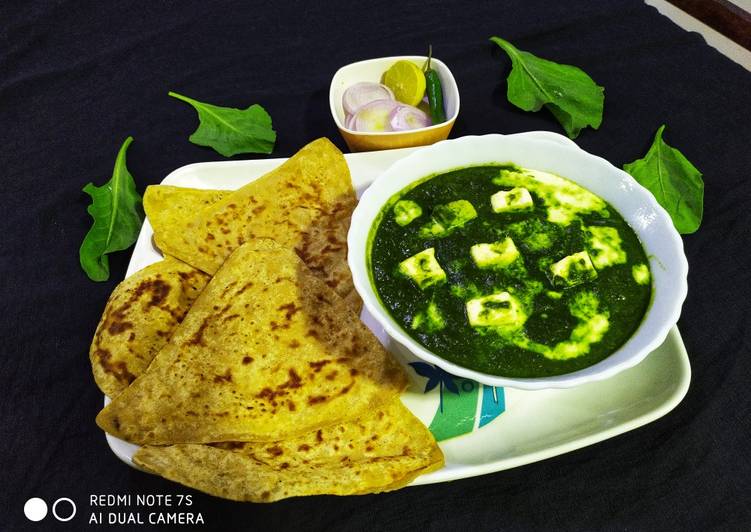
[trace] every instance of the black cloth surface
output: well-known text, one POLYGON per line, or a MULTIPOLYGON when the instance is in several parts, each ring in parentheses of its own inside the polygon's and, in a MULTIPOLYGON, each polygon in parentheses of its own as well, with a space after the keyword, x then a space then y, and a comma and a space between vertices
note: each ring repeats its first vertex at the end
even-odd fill
POLYGON ((366 3, 344 2, 3 2, 0 6, 0 173, 2 177, 0 333, 3 347, 0 369, 0 530, 88 530, 89 494, 191 494, 208 530, 738 530, 751 527, 750 401, 751 221, 751 74, 641 2, 603 1, 399 2, 375 0, 366 3), (426 53, 428 44, 453 71, 462 93, 461 111, 451 136, 536 130, 563 131, 547 111, 526 114, 505 100, 509 59, 487 39, 494 34, 544 58, 581 67, 606 90, 604 121, 598 132, 587 128, 575 142, 618 166, 644 155, 657 128, 665 122, 667 142, 679 148, 705 175, 705 219, 698 233, 683 237, 690 266, 688 295, 679 324, 694 370, 689 394, 675 410, 653 423, 604 442, 548 460, 486 476, 368 496, 300 498, 267 505, 236 503, 213 498, 125 466, 112 453, 94 420, 103 400, 91 376, 87 349, 108 295, 124 275, 131 251, 113 254, 109 282, 90 282, 78 264, 78 248, 90 224, 82 187, 91 180, 99 186, 109 179, 117 150, 127 134, 135 137, 127 162, 140 191, 182 165, 224 158, 186 140, 198 124, 194 110, 166 95, 169 89, 218 105, 241 107, 260 102, 272 116, 279 137, 272 157, 288 157, 310 140, 325 135, 346 151, 328 111, 328 84, 339 66, 371 57, 426 53), (65 496, 77 502, 79 514, 69 523, 26 521, 23 503, 35 495, 49 502, 65 496))

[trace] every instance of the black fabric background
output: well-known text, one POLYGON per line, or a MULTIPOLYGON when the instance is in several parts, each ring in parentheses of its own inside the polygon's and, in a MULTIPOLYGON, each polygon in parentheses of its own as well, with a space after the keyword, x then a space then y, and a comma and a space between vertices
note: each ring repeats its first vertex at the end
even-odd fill
POLYGON ((28 497, 69 497, 78 503, 79 515, 60 530, 87 530, 89 493, 191 493, 210 530, 738 530, 750 528, 749 418, 751 250, 751 74, 640 2, 588 1, 421 2, 372 0, 359 6, 356 2, 3 2, 0 6, 0 228, 2 236, 0 318, 0 531, 54 529, 51 516, 36 525, 25 520, 22 509, 28 497), (372 496, 299 498, 268 505, 240 504, 208 497, 125 466, 111 452, 93 420, 103 400, 90 375, 87 349, 107 296, 124 274, 130 251, 113 255, 110 282, 90 282, 78 266, 78 247, 90 224, 83 185, 108 181, 117 150, 127 134, 135 137, 127 162, 140 190, 184 164, 222 159, 217 153, 186 141, 197 124, 194 110, 166 96, 170 88, 204 101, 238 107, 261 102, 272 116, 279 138, 272 157, 289 156, 309 140, 326 135, 345 150, 328 112, 328 83, 337 68, 352 61, 381 56, 425 53, 428 42, 455 73, 462 96, 461 113, 451 136, 544 129, 562 131, 548 112, 523 113, 504 99, 509 60, 486 39, 501 35, 521 48, 556 61, 580 66, 606 89, 605 117, 600 131, 584 130, 577 144, 619 166, 645 153, 659 124, 667 123, 666 139, 703 171, 706 184, 705 219, 699 232, 684 238, 690 265, 689 294, 679 323, 694 371, 686 400, 667 416, 638 430, 560 457, 486 476, 372 496))

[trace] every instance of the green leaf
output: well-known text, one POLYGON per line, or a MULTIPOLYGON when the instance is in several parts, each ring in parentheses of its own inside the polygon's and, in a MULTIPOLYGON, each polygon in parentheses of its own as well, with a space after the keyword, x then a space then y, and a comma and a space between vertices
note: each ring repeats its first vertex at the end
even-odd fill
POLYGON ((80 264, 91 280, 98 281, 106 281, 109 277, 109 266, 107 254, 129 248, 136 240, 143 220, 142 201, 136 190, 135 183, 126 166, 126 151, 134 138, 128 137, 121 146, 116 159, 111 179, 104 186, 98 187, 89 182, 82 190, 92 198, 92 203, 88 206, 87 211, 93 219, 93 224, 84 239, 79 251, 80 264))
POLYGON ((563 127, 570 138, 576 138, 584 127, 590 126, 597 130, 602 121, 604 98, 603 87, 597 85, 585 72, 574 66, 560 64, 537 57, 530 53, 519 50, 508 42, 498 37, 491 37, 491 41, 495 43, 507 53, 512 62, 512 69, 508 77, 507 97, 509 102, 526 111, 539 111, 542 106, 547 107, 563 127))
POLYGON ((198 114, 200 122, 199 127, 188 139, 195 144, 210 147, 222 155, 227 157, 240 153, 272 153, 276 139, 276 133, 273 129, 271 118, 262 106, 255 104, 243 110, 234 108, 222 107, 200 102, 174 92, 168 92, 170 96, 188 103, 194 107, 198 114))
POLYGON ((665 125, 661 125, 651 146, 645 157, 624 165, 624 170, 633 176, 637 181, 651 192, 671 217, 676 228, 682 234, 694 233, 701 224, 703 212, 704 185, 701 172, 678 150, 665 143, 662 138, 665 125))

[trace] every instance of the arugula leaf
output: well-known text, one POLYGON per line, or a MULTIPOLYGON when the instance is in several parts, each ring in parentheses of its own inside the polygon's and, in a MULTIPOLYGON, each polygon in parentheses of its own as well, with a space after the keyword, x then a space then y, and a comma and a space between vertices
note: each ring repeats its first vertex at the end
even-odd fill
POLYGON ((701 172, 678 150, 665 143, 661 137, 666 125, 662 125, 658 130, 651 146, 645 157, 624 165, 624 170, 633 176, 637 181, 651 192, 671 217, 676 228, 682 234, 694 233, 700 226, 703 214, 704 185, 701 172))
POLYGON ((602 121, 604 98, 603 87, 597 85, 585 72, 574 66, 560 64, 537 57, 530 53, 519 50, 505 40, 498 37, 491 37, 491 41, 495 43, 505 51, 512 61, 512 69, 508 77, 507 97, 509 102, 526 111, 539 111, 543 105, 549 110, 563 127, 570 138, 576 138, 584 127, 590 126, 597 130, 602 121))
POLYGON ((80 264, 91 280, 98 281, 106 281, 109 277, 109 266, 107 254, 112 252, 126 249, 134 243, 138 235, 143 220, 142 201, 136 190, 135 183, 126 166, 126 152, 133 139, 130 135, 121 146, 116 159, 111 179, 104 186, 98 187, 89 182, 82 190, 92 198, 92 203, 88 206, 87 211, 93 219, 93 224, 84 239, 79 251, 80 264))
POLYGON ((188 139, 195 144, 210 147, 222 155, 227 157, 240 153, 271 153, 274 147, 277 133, 272 129, 271 117, 262 106, 255 104, 243 110, 234 108, 222 107, 200 102, 174 92, 170 91, 168 95, 193 105, 198 114, 200 123, 197 129, 188 139))

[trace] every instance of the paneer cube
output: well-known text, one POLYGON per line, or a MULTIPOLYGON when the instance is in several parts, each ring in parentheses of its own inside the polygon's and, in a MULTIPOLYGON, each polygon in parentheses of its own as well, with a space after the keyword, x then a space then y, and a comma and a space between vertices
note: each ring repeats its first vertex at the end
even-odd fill
POLYGON ((481 269, 500 269, 506 267, 519 258, 520 254, 513 241, 509 236, 502 241, 490 243, 482 243, 473 245, 470 249, 470 253, 475 264, 481 269))
POLYGON ((516 330, 522 327, 527 320, 527 316, 520 301, 508 292, 504 291, 472 299, 466 302, 466 310, 469 322, 472 327, 495 327, 510 331, 516 330))
POLYGON ((534 203, 530 193, 525 187, 516 187, 509 190, 502 190, 496 193, 491 196, 491 206, 493 211, 497 213, 504 212, 514 212, 530 210, 534 208, 534 203))
POLYGON ((416 202, 409 200, 400 200, 394 205, 393 210, 395 220, 398 225, 405 226, 412 222, 415 219, 422 215, 422 208, 416 202))
POLYGON ((597 278, 597 272, 593 265, 589 255, 586 251, 582 251, 563 258, 557 262, 552 264, 549 269, 549 278, 554 287, 559 288, 564 288, 576 286, 597 278))
POLYGON ((647 264, 641 263, 632 266, 632 275, 636 283, 642 285, 646 285, 650 283, 651 277, 649 268, 647 264))
POLYGON ((398 269, 401 274, 409 278, 422 290, 435 285, 445 282, 447 277, 445 272, 440 265, 435 257, 435 248, 428 248, 404 260, 399 264, 398 269))
POLYGON ((622 246, 622 241, 617 229, 612 227, 604 227, 592 226, 585 228, 585 234, 587 238, 587 245, 593 264, 596 269, 601 270, 606 267, 618 264, 623 264, 627 262, 627 255, 622 246))
POLYGON ((459 200, 436 206, 433 210, 430 221, 420 229, 420 236, 424 238, 441 237, 447 236, 456 229, 463 227, 466 223, 477 217, 477 212, 471 203, 466 200, 459 200))

